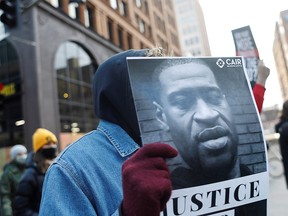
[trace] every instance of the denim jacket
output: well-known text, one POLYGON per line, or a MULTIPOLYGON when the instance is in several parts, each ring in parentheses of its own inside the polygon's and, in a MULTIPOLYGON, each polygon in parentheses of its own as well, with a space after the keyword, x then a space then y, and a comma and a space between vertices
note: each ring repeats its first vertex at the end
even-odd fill
POLYGON ((45 178, 40 209, 40 215, 45 216, 49 215, 66 216, 83 215, 88 216, 92 215, 107 216, 111 215, 115 216, 119 214, 118 210, 123 199, 121 168, 124 161, 136 151, 139 147, 120 126, 101 120, 97 129, 85 135, 77 141, 66 148, 56 159, 47 172, 45 178))

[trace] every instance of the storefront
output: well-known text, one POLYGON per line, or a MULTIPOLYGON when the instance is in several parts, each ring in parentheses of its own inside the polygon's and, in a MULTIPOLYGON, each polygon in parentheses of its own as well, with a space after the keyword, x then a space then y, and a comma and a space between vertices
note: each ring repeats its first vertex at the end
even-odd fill
MULTIPOLYGON (((122 51, 111 43, 64 14, 59 12, 46 2, 41 2, 36 6, 23 13, 23 22, 20 27, 10 32, 10 36, 0 42, 0 100, 0 147, 8 147, 20 143, 25 144, 30 151, 32 147, 32 135, 36 128, 41 127, 47 128, 56 134, 60 142, 60 150, 85 133, 95 128, 98 120, 94 114, 92 100, 92 82, 93 76, 99 64, 115 53, 122 51)), ((7 159, 7 150, 2 149, 3 153, 1 157, 7 159)))

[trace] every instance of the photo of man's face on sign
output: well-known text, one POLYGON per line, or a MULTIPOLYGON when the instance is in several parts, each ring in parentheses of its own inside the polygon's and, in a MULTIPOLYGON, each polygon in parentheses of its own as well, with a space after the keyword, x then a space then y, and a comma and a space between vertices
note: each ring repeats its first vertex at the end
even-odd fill
POLYGON ((267 176, 266 149, 260 121, 251 90, 249 81, 246 77, 242 57, 220 58, 186 58, 182 57, 166 58, 149 58, 127 58, 131 86, 143 145, 158 142, 169 144, 179 152, 177 157, 166 161, 169 168, 173 191, 164 211, 160 216, 181 215, 205 215, 254 216, 266 216, 266 203, 269 180, 267 176))
POLYGON ((242 63, 242 58, 238 57, 226 58, 181 58, 127 58, 131 87, 135 103, 143 145, 155 142, 168 143, 178 151, 178 157, 167 161, 171 176, 173 190, 182 189, 212 184, 268 171, 266 166, 265 145, 258 114, 254 104, 249 82, 245 75, 242 63))

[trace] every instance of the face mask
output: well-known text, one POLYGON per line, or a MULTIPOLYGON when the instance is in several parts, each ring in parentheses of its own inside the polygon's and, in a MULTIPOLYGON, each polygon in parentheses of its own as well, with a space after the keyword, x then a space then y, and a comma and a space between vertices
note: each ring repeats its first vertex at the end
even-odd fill
POLYGON ((50 159, 55 158, 56 154, 56 148, 44 148, 40 150, 40 152, 44 158, 50 159))
POLYGON ((22 165, 25 164, 27 156, 28 155, 20 155, 16 156, 16 159, 15 160, 17 163, 22 165))

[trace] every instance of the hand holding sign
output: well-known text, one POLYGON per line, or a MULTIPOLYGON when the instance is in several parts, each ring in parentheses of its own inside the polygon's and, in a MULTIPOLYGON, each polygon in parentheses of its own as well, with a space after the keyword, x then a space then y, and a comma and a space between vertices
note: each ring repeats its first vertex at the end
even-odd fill
POLYGON ((123 203, 122 208, 124 216, 147 216, 145 215, 154 216, 159 216, 160 212, 165 208, 166 203, 170 198, 172 190, 172 185, 168 168, 165 161, 165 158, 172 158, 177 156, 177 151, 169 145, 160 143, 146 144, 141 148, 129 159, 124 163, 122 168, 123 186, 123 203))
POLYGON ((265 87, 265 83, 270 73, 270 69, 264 65, 264 64, 263 60, 260 60, 257 67, 258 71, 258 74, 256 83, 260 84, 261 85, 264 87, 265 87))

